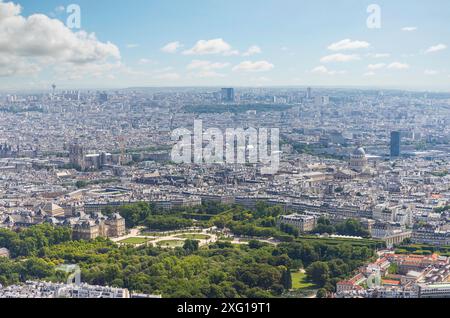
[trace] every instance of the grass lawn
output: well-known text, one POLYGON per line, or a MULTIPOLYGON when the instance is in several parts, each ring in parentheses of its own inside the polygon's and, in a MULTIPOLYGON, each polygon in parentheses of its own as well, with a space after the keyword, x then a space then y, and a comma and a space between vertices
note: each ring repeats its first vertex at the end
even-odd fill
POLYGON ((167 234, 159 232, 144 232, 146 231, 140 233, 142 234, 139 235, 145 236, 158 237, 162 237, 170 235, 168 234, 167 234))
POLYGON ((223 236, 219 236, 218 239, 218 240, 223 241, 233 241, 234 239, 230 237, 223 236))
POLYGON ((182 234, 175 237, 184 239, 199 240, 205 240, 210 239, 210 237, 209 235, 201 234, 182 234))
POLYGON ((143 244, 149 241, 149 239, 143 238, 131 237, 133 238, 128 238, 119 242, 120 243, 127 244, 131 244, 136 245, 143 244))
POLYGON ((184 245, 184 241, 178 240, 164 240, 156 243, 158 246, 163 247, 182 247, 184 245))
POLYGON ((299 271, 297 272, 292 272, 292 281, 293 289, 314 289, 316 288, 315 284, 308 282, 307 279, 306 274, 299 271))

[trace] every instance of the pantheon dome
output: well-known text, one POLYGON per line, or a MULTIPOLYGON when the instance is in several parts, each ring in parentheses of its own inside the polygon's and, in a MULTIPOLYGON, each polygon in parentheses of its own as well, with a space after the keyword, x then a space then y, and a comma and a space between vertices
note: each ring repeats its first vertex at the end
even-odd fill
POLYGON ((361 147, 358 147, 358 148, 354 150, 352 154, 350 156, 350 169, 362 173, 367 166, 368 161, 367 159, 365 150, 361 147))

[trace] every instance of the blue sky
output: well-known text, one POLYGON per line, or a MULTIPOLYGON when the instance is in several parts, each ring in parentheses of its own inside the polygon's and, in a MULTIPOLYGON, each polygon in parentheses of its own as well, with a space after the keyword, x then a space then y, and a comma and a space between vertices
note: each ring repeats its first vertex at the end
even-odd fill
MULTIPOLYGON (((284 85, 397 87, 415 89, 450 90, 450 33, 450 4, 448 0, 414 1, 316 0, 133 0, 128 1, 106 0, 39 1, 31 0, 14 0, 23 10, 11 14, 24 24, 15 36, 16 46, 8 49, 7 59, 21 66, 13 68, 0 64, 0 84, 6 88, 33 88, 46 87, 55 81, 61 87, 68 88, 150 86, 273 86, 284 85), (81 29, 88 34, 95 33, 95 41, 88 35, 79 37, 79 29, 72 29, 73 38, 62 25, 55 26, 52 22, 55 18, 65 23, 68 16, 64 9, 73 2, 81 7, 81 29), (381 29, 367 28, 367 6, 377 4, 381 10, 381 29), (35 33, 44 48, 37 48, 37 44, 21 40, 20 32, 35 33), (46 15, 39 19, 39 27, 35 30, 30 17, 38 13, 46 15)), ((0 34, 6 20, 0 13, 0 34)))

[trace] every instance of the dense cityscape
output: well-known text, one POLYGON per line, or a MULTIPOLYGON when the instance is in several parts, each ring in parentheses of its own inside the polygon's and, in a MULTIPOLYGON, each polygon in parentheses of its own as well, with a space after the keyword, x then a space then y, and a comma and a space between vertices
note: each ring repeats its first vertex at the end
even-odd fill
POLYGON ((100 297, 237 297, 429 298, 450 296, 450 234, 449 141, 450 94, 407 91, 303 88, 212 88, 156 89, 137 88, 103 91, 64 91, 54 86, 45 93, 2 94, 0 104, 3 140, 0 149, 0 285, 0 297, 63 297, 69 295, 100 297), (203 121, 203 128, 280 127, 280 168, 275 174, 264 174, 261 164, 208 163, 174 163, 170 154, 176 142, 170 133, 179 128, 191 129, 195 120, 203 121), (81 282, 64 284, 67 274, 57 269, 56 264, 80 264, 81 282), (149 257, 139 266, 127 265, 131 258, 116 264, 107 261, 117 254, 149 257), (213 266, 219 259, 231 267, 224 272, 202 272, 201 268, 213 266), (236 265, 237 254, 253 260, 246 264, 236 265), (164 275, 180 278, 173 284, 165 285, 164 275), (170 258, 175 264, 158 270, 158 262, 166 263, 170 258), (187 273, 177 274, 179 265, 187 273), (186 286, 196 276, 197 283, 186 286), (218 255, 236 255, 217 259, 218 255))
POLYGON ((403 299, 410 310, 424 299, 450 299, 450 78, 449 55, 450 4, 447 0, 419 1, 313 0, 135 0, 131 1, 83 0, 0 0, 0 302, 16 312, 26 309, 65 316, 69 312, 91 312, 84 306, 91 301, 117 315, 138 315, 140 304, 145 315, 158 312, 210 316, 235 313, 258 314, 288 312, 302 315, 310 305, 315 314, 331 308, 334 313, 390 312, 384 304, 399 306, 403 299), (45 306, 42 311, 27 305, 35 302, 45 306), (338 304, 347 306, 341 311, 331 307, 338 304), (61 311, 52 306, 62 304, 61 311))

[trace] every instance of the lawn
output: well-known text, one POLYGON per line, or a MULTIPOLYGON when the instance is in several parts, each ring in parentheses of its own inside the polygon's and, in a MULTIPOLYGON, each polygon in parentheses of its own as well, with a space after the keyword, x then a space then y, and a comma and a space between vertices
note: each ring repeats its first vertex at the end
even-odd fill
POLYGON ((314 289, 316 288, 315 284, 309 282, 308 283, 306 274, 299 271, 298 272, 294 272, 290 275, 292 275, 292 283, 293 289, 314 289))
POLYGON ((163 247, 182 247, 184 245, 184 241, 180 240, 164 240, 156 243, 158 246, 163 247))
POLYGON ((121 241, 118 243, 129 244, 138 245, 143 244, 149 241, 150 240, 146 238, 142 238, 132 237, 133 238, 128 238, 121 241))
POLYGON ((221 236, 218 237, 218 240, 223 241, 231 241, 235 240, 231 237, 221 235, 221 236))
POLYGON ((184 239, 199 240, 206 240, 210 239, 210 237, 209 235, 201 234, 182 234, 175 237, 184 239))
POLYGON ((143 236, 160 237, 168 236, 170 235, 166 233, 156 232, 148 232, 144 231, 139 234, 143 236))

